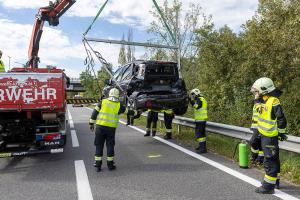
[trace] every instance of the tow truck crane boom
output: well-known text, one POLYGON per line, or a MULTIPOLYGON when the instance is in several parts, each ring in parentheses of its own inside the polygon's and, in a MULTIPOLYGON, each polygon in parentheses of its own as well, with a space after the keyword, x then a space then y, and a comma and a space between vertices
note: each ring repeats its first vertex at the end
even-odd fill
POLYGON ((32 33, 31 39, 28 52, 28 57, 29 59, 27 65, 31 68, 38 68, 39 56, 38 58, 39 45, 41 37, 43 31, 44 21, 48 21, 49 25, 52 26, 57 26, 59 23, 59 18, 77 1, 75 0, 57 0, 53 3, 52 1, 49 2, 49 6, 40 8, 36 16, 36 18, 32 33))

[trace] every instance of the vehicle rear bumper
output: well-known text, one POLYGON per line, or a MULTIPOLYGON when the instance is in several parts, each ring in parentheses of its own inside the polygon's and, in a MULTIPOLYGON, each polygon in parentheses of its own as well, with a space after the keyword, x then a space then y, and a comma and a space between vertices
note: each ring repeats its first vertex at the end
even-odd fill
POLYGON ((175 94, 165 95, 144 95, 146 94, 139 96, 136 99, 136 108, 139 109, 145 110, 150 108, 156 110, 170 109, 174 109, 182 107, 187 107, 188 105, 188 98, 186 94, 179 94, 173 95, 175 94))
POLYGON ((62 153, 64 152, 64 148, 50 148, 52 149, 35 150, 27 149, 29 150, 23 150, 9 151, 0 152, 0 158, 15 157, 25 156, 29 156, 39 154, 49 154, 62 153))

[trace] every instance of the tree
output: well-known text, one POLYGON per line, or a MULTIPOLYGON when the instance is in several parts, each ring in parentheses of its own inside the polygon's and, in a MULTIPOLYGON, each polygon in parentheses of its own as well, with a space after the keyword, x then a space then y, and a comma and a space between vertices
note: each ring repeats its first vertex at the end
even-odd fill
MULTIPOLYGON (((165 0, 163 5, 160 9, 162 12, 174 36, 179 38, 177 42, 178 42, 181 49, 181 56, 182 58, 186 57, 193 58, 197 51, 197 47, 194 45, 195 37, 194 31, 200 27, 200 19, 201 14, 204 18, 201 7, 197 4, 190 4, 189 9, 182 20, 182 3, 177 0, 173 1, 172 5, 169 4, 167 0, 165 0), (183 24, 179 23, 183 20, 183 24)), ((147 32, 153 33, 156 37, 150 41, 161 44, 162 43, 172 46, 176 45, 175 44, 170 34, 164 24, 159 13, 151 11, 152 14, 155 19, 151 24, 147 32)), ((176 60, 176 54, 177 52, 165 50, 159 50, 159 53, 166 52, 162 54, 168 55, 168 59, 176 60)), ((156 52, 158 50, 152 50, 152 52, 156 52)))
POLYGON ((245 26, 245 32, 243 36, 245 41, 245 51, 246 59, 243 65, 243 70, 241 70, 241 75, 245 77, 246 84, 251 84, 256 79, 263 76, 270 77, 274 82, 276 86, 283 90, 283 94, 281 99, 288 122, 288 132, 296 135, 300 135, 300 115, 295 110, 300 110, 300 92, 298 88, 300 87, 300 17, 300 1, 296 0, 279 0, 273 1, 261 0, 256 14, 253 19, 248 21, 245 26))
MULTIPOLYGON (((121 65, 123 65, 127 63, 125 49, 125 45, 123 44, 122 43, 119 54, 118 63, 121 65)), ((125 41, 124 36, 124 35, 123 33, 122 40, 123 41, 125 41)))
MULTIPOLYGON (((131 62, 135 60, 134 53, 135 55, 135 47, 130 45, 127 45, 127 54, 126 52, 127 58, 127 62, 131 62)), ((128 31, 128 35, 127 36, 128 40, 126 41, 131 42, 133 41, 133 33, 131 27, 128 31)))
POLYGON ((99 96, 99 87, 97 85, 97 80, 96 82, 95 77, 92 76, 90 72, 82 72, 80 75, 81 84, 83 85, 86 91, 85 90, 84 96, 90 98, 98 98, 99 96))
MULTIPOLYGON (((97 98, 101 97, 102 94, 101 93, 105 85, 104 82, 106 79, 110 79, 110 76, 103 66, 96 74, 96 77, 94 76, 89 72, 82 72, 80 75, 81 84, 83 85, 86 91, 85 90, 84 96, 87 97, 93 98, 97 98)), ((108 70, 112 71, 112 64, 110 64, 107 66, 108 70)))

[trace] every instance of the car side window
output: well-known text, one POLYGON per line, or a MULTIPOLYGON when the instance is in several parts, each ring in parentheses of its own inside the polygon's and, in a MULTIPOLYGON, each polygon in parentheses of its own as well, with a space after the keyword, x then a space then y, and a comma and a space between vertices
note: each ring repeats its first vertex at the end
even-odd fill
POLYGON ((117 80, 119 76, 121 71, 122 71, 122 67, 120 66, 116 71, 113 76, 115 81, 116 80, 117 80))
POLYGON ((140 64, 139 67, 138 72, 138 76, 139 78, 143 78, 145 74, 145 64, 140 64))
POLYGON ((116 81, 121 81, 125 70, 127 69, 128 65, 124 65, 126 66, 122 66, 121 65, 120 70, 116 78, 116 81))
POLYGON ((128 66, 126 70, 125 68, 124 74, 123 72, 122 80, 127 80, 131 78, 132 76, 132 71, 133 65, 132 64, 128 66))

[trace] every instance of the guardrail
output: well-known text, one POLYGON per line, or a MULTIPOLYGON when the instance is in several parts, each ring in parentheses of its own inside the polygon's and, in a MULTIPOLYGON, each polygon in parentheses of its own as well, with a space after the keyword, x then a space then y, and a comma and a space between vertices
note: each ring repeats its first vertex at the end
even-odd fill
MULTIPOLYGON (((240 127, 237 126, 218 123, 207 121, 206 130, 209 132, 215 133, 235 138, 249 141, 252 135, 252 131, 248 128, 240 127)), ((289 135, 287 141, 279 142, 279 145, 280 149, 281 149, 300 154, 300 137, 297 137, 289 135)), ((177 128, 178 132, 180 132, 180 126, 184 126, 188 127, 195 128, 195 121, 194 119, 177 116, 173 119, 173 123, 178 125, 177 128)), ((159 120, 163 121, 163 114, 159 113, 159 120)), ((144 113, 141 115, 145 116, 148 114, 144 113)))

